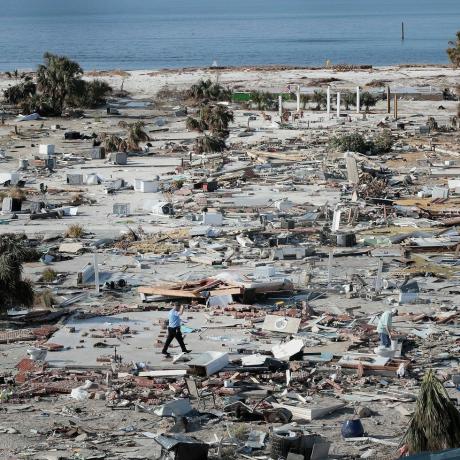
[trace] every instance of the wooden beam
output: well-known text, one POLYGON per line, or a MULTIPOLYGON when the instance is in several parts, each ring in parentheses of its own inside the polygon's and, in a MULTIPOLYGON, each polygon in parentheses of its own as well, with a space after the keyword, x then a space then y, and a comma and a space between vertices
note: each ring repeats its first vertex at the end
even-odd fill
MULTIPOLYGON (((193 291, 181 289, 176 289, 157 287, 141 286, 137 289, 139 293, 149 295, 159 295, 167 297, 189 298, 196 299, 206 299, 206 296, 200 292, 193 291)), ((217 296, 226 295, 241 295, 244 288, 238 287, 221 288, 215 288, 209 291, 209 296, 213 297, 217 296)))
POLYGON ((157 287, 142 286, 138 288, 138 292, 143 294, 152 295, 159 295, 167 297, 195 298, 202 298, 204 297, 198 294, 195 294, 191 291, 177 289, 173 289, 157 287))

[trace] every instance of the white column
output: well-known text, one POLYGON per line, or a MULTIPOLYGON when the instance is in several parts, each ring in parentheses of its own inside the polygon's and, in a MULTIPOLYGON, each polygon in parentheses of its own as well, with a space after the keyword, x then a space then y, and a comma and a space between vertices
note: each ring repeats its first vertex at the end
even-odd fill
POLYGON ((94 252, 94 261, 93 259, 94 268, 95 286, 95 290, 96 294, 99 294, 100 290, 99 289, 99 272, 98 261, 97 252, 94 252))
POLYGON ((328 118, 330 117, 331 99, 330 86, 328 86, 327 89, 327 112, 328 118))
POLYGON ((297 99, 297 112, 300 112, 301 101, 300 100, 300 85, 298 85, 297 88, 297 95, 296 93, 297 99))
POLYGON ((338 92, 337 95, 337 118, 341 117, 340 116, 340 102, 341 104, 340 92, 338 92))
POLYGON ((279 95, 278 103, 278 107, 279 113, 280 118, 282 118, 282 113, 283 115, 282 108, 283 110, 282 101, 282 97, 283 96, 279 95))
POLYGON ((358 85, 356 88, 356 110, 359 115, 360 112, 360 88, 358 85))

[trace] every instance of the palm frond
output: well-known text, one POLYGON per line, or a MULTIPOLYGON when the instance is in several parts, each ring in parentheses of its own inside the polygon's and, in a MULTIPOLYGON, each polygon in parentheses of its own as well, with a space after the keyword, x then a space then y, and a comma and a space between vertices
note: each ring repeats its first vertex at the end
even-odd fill
POLYGON ((460 447, 460 413, 451 401, 445 389, 442 384, 436 377, 433 371, 429 370, 423 378, 414 413, 410 421, 409 426, 403 438, 402 443, 406 445, 410 453, 416 453, 426 451, 434 451, 460 447))

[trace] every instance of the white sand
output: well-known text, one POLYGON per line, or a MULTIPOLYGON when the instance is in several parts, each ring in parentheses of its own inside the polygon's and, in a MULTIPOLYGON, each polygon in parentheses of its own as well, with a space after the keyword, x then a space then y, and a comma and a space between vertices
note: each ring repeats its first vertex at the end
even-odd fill
MULTIPOLYGON (((125 71, 89 72, 88 78, 99 78, 105 80, 116 89, 120 88, 123 82, 124 89, 130 92, 133 97, 140 98, 152 98, 158 90, 166 85, 172 88, 184 89, 200 79, 205 78, 216 79, 234 89, 241 89, 285 90, 288 84, 300 84, 304 87, 312 86, 312 80, 320 79, 335 78, 340 80, 330 84, 334 88, 351 88, 357 85, 364 86, 375 80, 383 80, 389 83, 392 87, 435 86, 439 88, 460 86, 460 71, 456 70, 449 66, 428 66, 400 66, 378 67, 368 70, 356 70, 343 72, 326 69, 311 70, 307 69, 293 69, 283 70, 256 68, 235 68, 220 70, 210 69, 147 70, 125 71)), ((16 82, 2 74, 0 78, 0 90, 16 82)))

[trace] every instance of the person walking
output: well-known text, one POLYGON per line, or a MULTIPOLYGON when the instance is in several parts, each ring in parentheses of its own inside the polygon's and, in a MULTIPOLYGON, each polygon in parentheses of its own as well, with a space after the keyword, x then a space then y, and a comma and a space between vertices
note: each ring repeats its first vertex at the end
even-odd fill
POLYGON ((166 356, 171 356, 168 352, 168 348, 174 338, 176 339, 179 344, 183 353, 190 353, 190 350, 187 349, 184 343, 183 338, 181 331, 181 316, 184 310, 184 306, 181 306, 177 303, 170 311, 168 316, 169 320, 168 325, 168 335, 163 348, 162 354, 166 356))
POLYGON ((383 312, 379 319, 377 326, 377 331, 379 335, 381 345, 387 348, 391 348, 391 342, 392 320, 393 316, 398 316, 398 311, 395 307, 391 310, 383 312))

